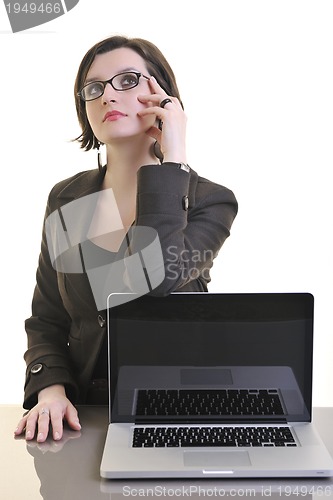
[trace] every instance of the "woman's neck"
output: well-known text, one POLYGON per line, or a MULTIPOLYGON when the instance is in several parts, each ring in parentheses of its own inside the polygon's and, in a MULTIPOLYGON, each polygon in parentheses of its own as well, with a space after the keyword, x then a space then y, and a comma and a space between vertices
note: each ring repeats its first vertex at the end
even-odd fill
POLYGON ((131 142, 123 141, 117 144, 107 145, 107 165, 104 183, 104 188, 111 188, 118 190, 130 191, 136 187, 137 172, 143 165, 159 163, 159 161, 153 153, 153 148, 151 142, 145 141, 143 141, 141 137, 136 141, 131 138, 131 142), (133 144, 133 142, 137 142, 137 144, 133 144))
MULTIPOLYGON (((117 211, 120 216, 123 227, 127 230, 135 220, 136 216, 137 180, 137 171, 144 165, 158 163, 158 159, 154 156, 151 138, 142 137, 115 142, 107 145, 107 167, 103 182, 103 189, 112 189, 117 208, 117 211)), ((104 221, 105 215, 99 214, 104 221)))

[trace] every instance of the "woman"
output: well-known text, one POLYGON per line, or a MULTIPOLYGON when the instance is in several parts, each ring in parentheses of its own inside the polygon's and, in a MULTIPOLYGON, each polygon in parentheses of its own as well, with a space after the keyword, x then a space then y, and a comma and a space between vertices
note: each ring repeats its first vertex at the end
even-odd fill
MULTIPOLYGON (((74 403, 88 404, 96 401, 101 380, 106 380, 105 313, 97 305, 91 280, 87 263, 92 254, 94 263, 123 263, 128 255, 140 249, 136 231, 130 232, 129 228, 149 228, 156 231, 163 258, 163 271, 149 293, 160 297, 175 291, 206 291, 210 280, 209 271, 217 254, 227 237, 237 212, 237 202, 231 190, 200 177, 187 164, 185 139, 186 131, 186 118, 174 75, 166 59, 154 45, 145 40, 114 36, 98 43, 89 50, 81 62, 75 84, 76 109, 82 133, 77 139, 85 150, 97 149, 105 143, 107 158, 105 166, 78 174, 57 184, 50 193, 46 211, 44 230, 31 316, 26 322, 28 349, 25 355, 27 365, 24 407, 30 410, 18 424, 15 435, 24 433, 27 440, 33 439, 37 429, 37 442, 45 441, 51 423, 53 439, 57 440, 62 438, 64 419, 72 429, 81 429, 74 403), (68 222, 71 218, 73 231, 86 224, 86 213, 89 221, 86 239, 78 236, 67 252, 71 257, 60 263, 50 236, 63 225, 71 238, 68 222), (81 271, 75 268, 73 249, 83 262, 81 271), (94 200, 87 210, 81 201, 94 200), (94 193, 111 195, 95 199, 94 193), (57 222, 50 231, 50 219, 57 222)), ((131 274, 124 263, 123 274, 125 290, 132 290, 131 274)))

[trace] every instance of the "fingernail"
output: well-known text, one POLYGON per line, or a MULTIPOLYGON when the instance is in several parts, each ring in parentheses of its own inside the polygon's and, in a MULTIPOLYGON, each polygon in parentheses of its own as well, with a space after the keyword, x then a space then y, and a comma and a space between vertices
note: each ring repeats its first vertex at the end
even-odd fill
POLYGON ((55 432, 54 437, 55 440, 59 440, 60 439, 60 435, 59 432, 55 432))
POLYGON ((43 440, 44 435, 42 434, 44 433, 39 433, 37 437, 37 439, 38 441, 43 440))
POLYGON ((32 432, 31 431, 27 431, 26 434, 26 438, 29 439, 32 437, 32 432))

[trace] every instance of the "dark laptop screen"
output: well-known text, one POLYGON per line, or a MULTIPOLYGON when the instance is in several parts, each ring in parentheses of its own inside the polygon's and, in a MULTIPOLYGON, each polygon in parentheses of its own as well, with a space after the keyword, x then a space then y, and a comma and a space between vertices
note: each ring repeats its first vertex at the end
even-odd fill
POLYGON ((162 298, 143 296, 108 310, 110 369, 111 422, 232 422, 309 421, 311 416, 313 325, 313 298, 312 294, 290 293, 245 294, 177 293, 162 298))

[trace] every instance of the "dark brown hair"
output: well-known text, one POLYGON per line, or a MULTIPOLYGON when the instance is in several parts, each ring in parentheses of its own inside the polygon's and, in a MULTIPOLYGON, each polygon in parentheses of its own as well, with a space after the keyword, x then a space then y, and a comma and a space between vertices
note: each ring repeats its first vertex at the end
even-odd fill
POLYGON ((126 47, 131 49, 140 55, 144 60, 150 75, 155 77, 158 82, 165 92, 169 95, 177 98, 181 101, 174 73, 169 64, 159 49, 152 43, 146 40, 139 38, 130 38, 123 36, 112 36, 95 44, 84 56, 79 67, 75 82, 74 92, 77 116, 83 133, 75 139, 80 143, 80 147, 87 151, 93 148, 98 148, 99 144, 98 140, 94 135, 88 120, 85 107, 85 103, 77 94, 81 89, 85 83, 87 74, 97 54, 103 54, 118 48, 126 47))

